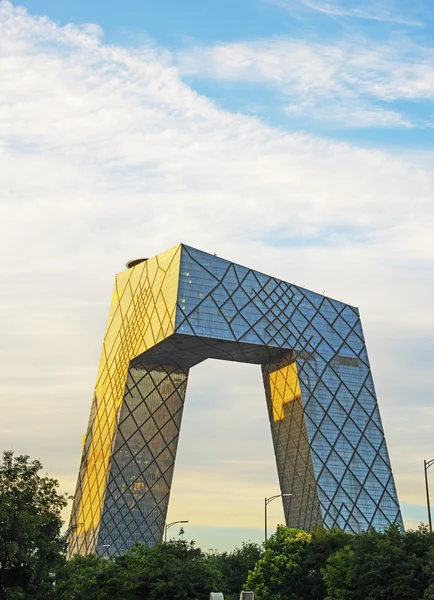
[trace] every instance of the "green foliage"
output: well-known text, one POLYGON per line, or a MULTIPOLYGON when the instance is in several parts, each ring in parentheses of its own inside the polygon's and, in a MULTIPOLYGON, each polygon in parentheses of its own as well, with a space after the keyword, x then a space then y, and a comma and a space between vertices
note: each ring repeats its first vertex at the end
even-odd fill
POLYGON ((149 600, 188 600, 194 598, 208 600, 210 591, 220 588, 221 576, 214 566, 205 560, 201 550, 194 547, 194 543, 181 540, 160 544, 149 550, 140 545, 125 555, 127 567, 133 562, 136 573, 137 589, 139 593, 138 598, 149 598, 149 600))
POLYGON ((48 599, 53 591, 53 574, 63 560, 65 548, 65 540, 61 533, 61 511, 67 504, 66 498, 57 492, 58 484, 56 480, 40 476, 39 471, 43 468, 38 460, 31 461, 27 455, 14 457, 13 452, 4 452, 0 464, 0 599, 5 600, 30 600, 48 599))
POLYGON ((263 555, 263 551, 260 545, 253 543, 243 543, 241 548, 237 548, 231 552, 208 554, 208 559, 215 567, 222 577, 222 584, 218 591, 222 591, 225 596, 225 600, 238 600, 240 593, 246 581, 249 571, 253 570, 257 562, 263 555))
POLYGON ((306 547, 311 542, 312 534, 303 531, 280 526, 274 535, 268 539, 265 545, 264 557, 258 561, 256 565, 247 578, 246 587, 255 592, 256 600, 298 600, 298 596, 295 590, 300 577, 303 559, 306 547))
POLYGON ((298 594, 299 598, 311 600, 324 600, 326 592, 323 576, 323 571, 326 566, 329 557, 349 543, 352 538, 351 534, 347 534, 338 529, 326 530, 319 527, 312 532, 311 542, 306 548, 303 558, 301 577, 298 583, 298 594))
POLYGON ((423 596, 422 599, 423 600, 434 600, 434 584, 431 584, 425 591, 423 596))
POLYGON ((433 536, 428 534, 428 528, 420 526, 418 531, 420 532, 423 528, 424 537, 429 539, 432 541, 432 545, 428 549, 427 554, 426 552, 427 559, 424 570, 425 576, 429 584, 424 593, 422 600, 434 600, 434 543, 433 536))
POLYGON ((323 600, 325 596, 325 588, 322 575, 328 557, 348 543, 349 535, 337 530, 326 531, 320 528, 308 534, 302 530, 279 527, 276 533, 266 542, 264 558, 258 561, 255 567, 249 575, 245 587, 255 592, 255 597, 259 600, 323 600))
POLYGON ((404 546, 407 553, 412 554, 420 558, 431 561, 434 568, 434 557, 433 552, 434 536, 430 533, 427 525, 422 524, 415 530, 407 530, 404 534, 400 529, 395 526, 389 531, 399 531, 401 538, 403 535, 404 541, 404 546))
POLYGON ((134 546, 121 557, 107 560, 92 556, 74 558, 59 572, 56 599, 61 600, 198 600, 208 600, 210 591, 220 589, 222 578, 214 564, 206 559, 200 549, 196 549, 193 542, 179 540, 158 544, 150 549, 138 544, 134 546))
POLYGON ((95 555, 81 556, 77 555, 72 559, 65 563, 59 570, 56 577, 56 599, 61 598, 67 600, 82 600, 94 598, 99 598, 101 581, 105 580, 110 563, 104 559, 95 555))
POLYGON ((422 527, 415 532, 403 532, 396 525, 383 532, 370 531, 352 537, 352 542, 331 556, 324 572, 324 578, 328 594, 327 600, 419 600, 430 582, 427 570, 428 553, 432 543, 432 535, 422 527))
POLYGON ((237 600, 241 588, 254 590, 257 600, 434 600, 434 537, 425 526, 405 532, 395 525, 382 532, 371 531, 355 535, 320 528, 312 532, 280 527, 263 547, 249 542, 231 552, 205 554, 192 543, 182 540, 161 543, 150 549, 137 544, 121 557, 106 559, 93 555, 85 557, 77 556, 65 563, 65 537, 61 533, 61 511, 67 504, 66 498, 58 493, 58 483, 54 480, 40 475, 41 464, 24 456, 14 457, 13 452, 5 452, 0 461, 0 600, 207 600, 211 591, 223 591, 227 600, 237 600))

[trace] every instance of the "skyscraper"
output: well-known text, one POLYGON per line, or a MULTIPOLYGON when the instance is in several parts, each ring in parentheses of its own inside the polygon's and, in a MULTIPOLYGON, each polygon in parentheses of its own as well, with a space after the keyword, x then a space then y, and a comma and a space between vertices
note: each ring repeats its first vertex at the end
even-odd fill
POLYGON ((358 310, 346 304, 181 244, 152 258, 134 261, 116 279, 88 429, 83 441, 83 452, 71 518, 70 553, 120 555, 136 541, 152 546, 162 539, 190 368, 208 358, 253 363, 261 366, 281 492, 292 496, 283 498, 286 525, 308 529, 321 525, 356 532, 402 521, 358 310))

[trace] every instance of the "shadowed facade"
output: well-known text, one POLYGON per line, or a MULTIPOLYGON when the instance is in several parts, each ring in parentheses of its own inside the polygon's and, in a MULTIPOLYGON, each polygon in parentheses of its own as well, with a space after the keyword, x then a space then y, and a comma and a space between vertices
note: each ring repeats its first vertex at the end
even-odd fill
POLYGON ((96 552, 101 555, 121 555, 136 541, 152 546, 162 540, 190 368, 208 358, 245 362, 261 365, 281 492, 293 495, 282 499, 287 525, 309 530, 318 525, 357 532, 402 521, 358 312, 356 308, 181 244, 117 275, 87 433, 83 441, 83 453, 72 511, 69 555, 96 552))

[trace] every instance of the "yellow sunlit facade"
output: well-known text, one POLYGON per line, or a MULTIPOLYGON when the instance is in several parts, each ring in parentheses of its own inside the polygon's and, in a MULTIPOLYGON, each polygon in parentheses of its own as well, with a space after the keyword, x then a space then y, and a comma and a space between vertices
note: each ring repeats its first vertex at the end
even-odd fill
POLYGON ((93 551, 97 538, 109 470, 109 465, 118 415, 123 399, 130 361, 174 333, 181 249, 179 245, 117 275, 113 293, 94 395, 89 426, 83 442, 83 454, 73 509, 71 524, 75 531, 70 553, 93 551))

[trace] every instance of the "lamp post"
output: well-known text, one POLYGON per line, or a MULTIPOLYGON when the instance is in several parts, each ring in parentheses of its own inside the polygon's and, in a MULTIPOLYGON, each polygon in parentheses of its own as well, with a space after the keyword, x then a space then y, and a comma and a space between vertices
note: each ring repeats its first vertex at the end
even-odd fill
POLYGON ((186 520, 182 520, 178 521, 172 522, 166 525, 165 530, 165 541, 167 541, 167 531, 168 529, 176 524, 183 523, 187 523, 190 521, 186 520))
POLYGON ((265 518, 265 541, 267 541, 267 507, 270 502, 277 498, 282 497, 288 497, 292 496, 291 492, 286 494, 281 494, 275 495, 269 498, 265 498, 264 506, 265 518))
POLYGON ((430 500, 429 493, 428 480, 428 476, 427 472, 430 467, 434 464, 434 459, 432 459, 428 461, 424 460, 424 468, 425 480, 426 492, 427 502, 428 516, 430 533, 432 533, 432 520, 431 515, 430 500))

